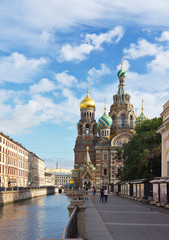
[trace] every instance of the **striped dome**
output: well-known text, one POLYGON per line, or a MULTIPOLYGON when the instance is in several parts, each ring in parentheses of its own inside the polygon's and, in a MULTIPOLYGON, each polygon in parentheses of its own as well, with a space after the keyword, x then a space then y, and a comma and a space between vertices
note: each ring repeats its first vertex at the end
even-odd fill
POLYGON ((103 116, 100 117, 98 121, 99 128, 100 127, 105 126, 106 127, 110 127, 112 124, 112 120, 110 116, 108 116, 106 110, 103 115, 103 116))
POLYGON ((126 77, 127 73, 127 71, 122 68, 117 72, 117 76, 120 78, 121 77, 126 77))

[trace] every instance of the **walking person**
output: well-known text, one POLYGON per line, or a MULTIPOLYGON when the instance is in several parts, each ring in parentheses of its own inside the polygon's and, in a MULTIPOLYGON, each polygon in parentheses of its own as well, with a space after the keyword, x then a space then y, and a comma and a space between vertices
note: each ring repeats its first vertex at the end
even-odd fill
POLYGON ((102 188, 100 190, 100 202, 103 202, 104 196, 104 186, 102 186, 102 188))
POLYGON ((93 185, 92 196, 93 194, 93 200, 95 200, 96 189, 93 185))
POLYGON ((88 201, 88 185, 85 185, 84 189, 85 191, 85 201, 87 199, 88 201))
POLYGON ((104 193, 105 202, 107 202, 108 198, 108 191, 107 186, 105 186, 104 193))

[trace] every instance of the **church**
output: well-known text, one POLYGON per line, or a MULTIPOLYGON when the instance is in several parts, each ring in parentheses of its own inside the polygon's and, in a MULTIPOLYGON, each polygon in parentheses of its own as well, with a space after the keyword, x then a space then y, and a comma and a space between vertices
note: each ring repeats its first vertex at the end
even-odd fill
POLYGON ((117 175, 118 171, 123 169, 123 161, 117 160, 117 148, 121 148, 123 144, 128 142, 135 132, 135 123, 139 122, 143 119, 146 118, 143 112, 143 106, 142 109, 142 113, 137 119, 133 107, 130 101, 131 97, 126 91, 125 80, 127 72, 123 68, 123 63, 122 61, 120 70, 116 73, 119 79, 118 93, 113 96, 113 103, 110 107, 109 113, 107 113, 106 105, 105 105, 103 114, 96 123, 95 116, 96 105, 89 95, 89 90, 87 89, 87 97, 80 102, 80 119, 77 125, 77 136, 74 151, 74 169, 72 175, 75 187, 82 187, 85 183, 86 185, 99 187, 104 184, 108 185, 114 183, 119 182, 117 175))

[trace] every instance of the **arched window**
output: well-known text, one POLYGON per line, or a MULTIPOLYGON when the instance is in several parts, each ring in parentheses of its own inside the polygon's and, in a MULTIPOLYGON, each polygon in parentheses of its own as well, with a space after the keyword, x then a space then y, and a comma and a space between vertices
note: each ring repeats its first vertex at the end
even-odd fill
POLYGON ((121 127, 124 128, 125 126, 125 115, 123 113, 121 116, 121 127))
POLYGON ((89 125, 86 125, 86 135, 89 135, 89 125))
POLYGON ((117 116, 113 115, 113 125, 116 126, 116 117, 117 116))
POLYGON ((102 130, 102 136, 104 136, 104 130, 102 130))
POLYGON ((131 114, 130 119, 130 127, 133 127, 133 116, 131 114))

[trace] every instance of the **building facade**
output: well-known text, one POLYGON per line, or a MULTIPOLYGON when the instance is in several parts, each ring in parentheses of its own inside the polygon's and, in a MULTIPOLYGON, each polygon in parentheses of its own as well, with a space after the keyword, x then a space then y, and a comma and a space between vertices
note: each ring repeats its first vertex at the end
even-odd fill
POLYGON ((28 161, 28 155, 29 151, 23 147, 23 146, 7 136, 1 133, 0 134, 0 186, 3 187, 11 187, 15 186, 22 187, 27 187, 28 185, 29 166, 28 161))
POLYGON ((156 131, 161 134, 162 142, 162 149, 161 154, 162 152, 161 169, 161 177, 169 177, 169 101, 167 101, 163 106, 163 112, 161 114, 162 119, 163 117, 163 122, 159 129, 156 131))
POLYGON ((36 187, 45 186, 45 178, 44 174, 45 164, 44 160, 40 159, 37 155, 32 152, 29 152, 29 159, 28 157, 29 162, 29 166, 30 170, 29 175, 29 185, 32 187, 36 187))
POLYGON ((72 174, 71 172, 69 173, 54 173, 55 179, 55 185, 60 186, 65 186, 69 184, 72 174))
POLYGON ((79 181, 81 186, 86 182, 100 186, 103 184, 109 184, 118 182, 117 174, 119 170, 123 167, 123 160, 119 161, 117 157, 117 148, 121 147, 123 144, 128 142, 133 135, 135 126, 135 114, 133 108, 133 106, 130 102, 131 97, 126 91, 125 82, 126 72, 123 68, 123 64, 122 62, 121 67, 117 74, 119 79, 119 84, 117 93, 113 97, 113 103, 110 107, 110 111, 108 115, 105 105, 104 114, 100 117, 98 123, 96 122, 95 117, 95 111, 96 107, 95 103, 89 96, 89 92, 87 89, 87 95, 85 99, 81 101, 80 108, 80 119, 77 125, 77 136, 74 150, 75 160, 75 170, 79 169, 79 181), (88 152, 92 166, 92 173, 88 167, 88 174, 84 175, 86 171, 85 167, 82 171, 82 167, 86 161, 86 156, 87 152, 88 152))
POLYGON ((45 186, 55 186, 55 175, 54 174, 45 172, 45 186))

